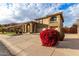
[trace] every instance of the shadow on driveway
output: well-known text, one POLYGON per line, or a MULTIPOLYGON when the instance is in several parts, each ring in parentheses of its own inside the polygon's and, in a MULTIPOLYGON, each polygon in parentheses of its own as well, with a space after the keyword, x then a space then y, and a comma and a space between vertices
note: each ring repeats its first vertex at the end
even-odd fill
POLYGON ((75 49, 79 50, 79 39, 70 39, 66 38, 68 39, 64 39, 64 41, 60 41, 58 45, 57 44, 57 48, 64 48, 75 49))

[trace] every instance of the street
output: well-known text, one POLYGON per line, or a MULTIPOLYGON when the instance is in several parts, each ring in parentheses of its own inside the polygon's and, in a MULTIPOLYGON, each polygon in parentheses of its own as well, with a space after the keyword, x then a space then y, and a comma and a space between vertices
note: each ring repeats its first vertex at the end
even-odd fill
POLYGON ((11 55, 6 47, 0 42, 0 56, 11 56, 11 55))

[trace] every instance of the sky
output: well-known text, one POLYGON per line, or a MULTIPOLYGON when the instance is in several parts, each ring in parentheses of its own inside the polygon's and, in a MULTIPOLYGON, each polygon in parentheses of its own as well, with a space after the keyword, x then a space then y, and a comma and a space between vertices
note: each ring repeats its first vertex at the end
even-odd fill
POLYGON ((67 27, 73 26, 71 25, 75 23, 78 18, 79 20, 79 4, 77 3, 0 3, 0 24, 16 23, 20 23, 29 21, 33 20, 37 18, 44 17, 44 16, 53 14, 59 12, 63 12, 64 22, 64 26, 69 26, 67 27))

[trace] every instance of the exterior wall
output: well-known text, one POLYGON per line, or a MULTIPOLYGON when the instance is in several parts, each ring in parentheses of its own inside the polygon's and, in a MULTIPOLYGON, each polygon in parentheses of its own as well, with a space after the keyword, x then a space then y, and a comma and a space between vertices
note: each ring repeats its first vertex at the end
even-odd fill
POLYGON ((58 28, 59 26, 59 31, 62 32, 63 24, 62 20, 59 14, 58 19, 58 26, 59 24, 58 28))
POLYGON ((49 23, 49 26, 53 26, 54 27, 60 32, 61 32, 61 28, 63 28, 63 23, 61 18, 60 15, 55 15, 57 16, 57 20, 55 22, 49 23))
POLYGON ((52 27, 56 26, 54 27, 58 26, 58 22, 55 22, 47 24, 50 26, 54 26, 52 27))
POLYGON ((32 23, 32 32, 36 33, 37 31, 37 23, 32 23))
POLYGON ((43 28, 48 28, 48 25, 44 24, 39 24, 38 22, 37 27, 37 32, 41 32, 43 28))
POLYGON ((22 25, 22 31, 24 34, 24 25, 22 25))
POLYGON ((48 17, 48 18, 43 19, 43 24, 49 24, 50 22, 50 18, 52 17, 48 17))

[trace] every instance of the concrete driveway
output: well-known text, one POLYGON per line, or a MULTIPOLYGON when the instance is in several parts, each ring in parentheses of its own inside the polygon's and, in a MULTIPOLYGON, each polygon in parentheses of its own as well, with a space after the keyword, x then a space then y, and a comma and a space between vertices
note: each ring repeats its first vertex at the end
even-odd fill
POLYGON ((70 35, 70 36, 66 34, 67 36, 66 35, 64 41, 59 41, 59 44, 53 47, 49 47, 41 46, 40 37, 39 39, 39 34, 22 34, 24 35, 17 36, 13 36, 9 37, 2 35, 0 35, 0 37, 4 38, 6 39, 1 39, 0 41, 5 45, 12 54, 18 56, 18 55, 23 56, 79 56, 79 40, 78 35, 75 39, 74 37, 77 35, 73 36, 75 35, 70 35))

